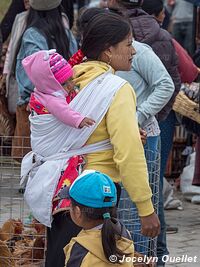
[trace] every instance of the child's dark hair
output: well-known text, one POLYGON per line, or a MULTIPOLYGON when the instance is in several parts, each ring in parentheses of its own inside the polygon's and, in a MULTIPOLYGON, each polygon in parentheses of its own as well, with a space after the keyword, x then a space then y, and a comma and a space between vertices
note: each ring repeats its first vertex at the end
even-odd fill
POLYGON ((109 261, 109 257, 112 255, 116 255, 117 259, 116 263, 117 262, 122 259, 124 255, 127 256, 129 255, 118 249, 117 246, 116 241, 121 238, 121 233, 117 228, 115 223, 114 222, 114 218, 116 218, 116 207, 104 208, 93 208, 82 205, 74 200, 74 199, 70 198, 71 200, 71 205, 73 210, 73 207, 78 206, 83 214, 86 221, 103 220, 103 226, 101 232, 102 240, 102 244, 105 256, 108 261, 109 261), (111 215, 106 218, 103 218, 103 215, 107 213, 111 215))
POLYGON ((89 22, 83 32, 83 37, 81 49, 84 55, 89 59, 98 60, 101 53, 107 49, 111 46, 115 46, 116 45, 125 39, 128 34, 132 31, 131 26, 128 20, 116 14, 108 12, 108 13, 99 14, 94 16, 89 22))
POLYGON ((154 16, 158 17, 158 16, 162 10, 163 10, 164 6, 163 0, 159 0, 153 1, 145 0, 144 2, 143 0, 142 8, 144 11, 150 15, 154 15, 154 16))

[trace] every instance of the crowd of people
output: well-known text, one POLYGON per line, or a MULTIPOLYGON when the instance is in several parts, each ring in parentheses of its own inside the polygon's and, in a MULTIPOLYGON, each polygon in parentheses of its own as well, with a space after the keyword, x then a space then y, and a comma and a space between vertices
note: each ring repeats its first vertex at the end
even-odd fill
MULTIPOLYGON (((93 266, 106 266, 114 264, 109 258, 115 254, 117 264, 125 257, 134 256, 134 242, 139 243, 136 235, 131 236, 117 216, 116 209, 120 204, 122 185, 129 197, 129 201, 137 210, 140 221, 140 229, 147 247, 151 238, 157 237, 157 247, 158 267, 165 266, 163 256, 169 254, 166 239, 166 227, 163 203, 163 180, 177 122, 176 115, 172 107, 183 83, 191 83, 198 79, 199 72, 198 67, 192 59, 191 29, 192 25, 193 5, 183 0, 168 1, 158 0, 111 0, 95 2, 95 8, 92 1, 76 1, 78 12, 74 13, 74 1, 64 0, 13 0, 0 25, 1 35, 0 43, 4 43, 9 40, 2 78, 5 82, 8 107, 6 112, 14 118, 14 132, 12 140, 12 156, 17 159, 23 158, 21 166, 21 185, 25 186, 24 196, 35 219, 47 227, 47 240, 46 267, 77 266, 88 266, 88 261, 93 266), (159 202, 157 214, 154 204, 145 155, 145 149, 153 152, 152 162, 160 155, 159 202), (24 136, 30 139, 31 151, 26 154, 20 150, 24 136), (170 27, 167 20, 171 16, 170 27)), ((196 170, 194 180, 199 185, 199 139, 197 145, 196 170)), ((135 246, 135 250, 143 254, 149 253, 135 246)), ((121 266, 131 266, 131 263, 124 261, 121 266)))

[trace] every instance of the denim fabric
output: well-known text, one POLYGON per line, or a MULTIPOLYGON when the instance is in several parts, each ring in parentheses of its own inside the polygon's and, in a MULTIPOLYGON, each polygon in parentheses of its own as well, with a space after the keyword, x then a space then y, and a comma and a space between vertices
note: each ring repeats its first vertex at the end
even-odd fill
POLYGON ((158 214, 161 225, 161 232, 157 240, 157 249, 158 263, 162 265, 162 256, 170 254, 169 253, 167 248, 166 235, 166 225, 164 213, 163 200, 163 179, 169 154, 170 154, 171 149, 173 144, 173 138, 175 129, 176 119, 175 112, 171 111, 168 116, 165 120, 159 123, 160 128, 161 132, 161 158, 160 173, 159 200, 159 205, 158 214))
MULTIPOLYGON (((118 210, 118 217, 123 223, 130 232, 131 233, 135 248, 136 251, 149 256, 156 256, 156 239, 152 240, 150 238, 143 236, 140 232, 141 228, 140 219, 138 215, 137 209, 135 204, 131 201, 125 189, 123 187, 121 194, 118 210), (152 254, 154 250, 155 254, 152 254)), ((155 176, 157 168, 157 179, 159 179, 159 165, 155 164, 156 159, 158 150, 159 136, 153 137, 147 137, 147 142, 145 146, 145 153, 149 175, 149 181, 152 186, 152 194, 153 192, 152 200, 155 207, 155 203, 158 203, 158 181, 155 181, 156 176, 155 176)))
POLYGON ((176 116, 174 111, 172 110, 169 114, 167 118, 163 121, 159 123, 159 125, 161 132, 160 136, 161 138, 161 157, 160 176, 161 177, 160 182, 161 188, 163 188, 163 179, 165 172, 168 158, 173 144, 173 139, 175 130, 175 126, 177 122, 176 116))
MULTIPOLYGON (((30 95, 34 88, 34 86, 27 76, 25 71, 22 65, 22 60, 26 57, 40 50, 48 50, 56 47, 51 47, 49 48, 47 43, 46 40, 42 34, 38 32, 35 28, 30 28, 25 31, 25 32, 22 39, 20 48, 19 52, 17 56, 16 71, 16 77, 18 85, 18 94, 19 96, 17 104, 22 105, 29 102, 30 95)), ((70 48, 70 55, 74 54, 77 50, 77 45, 74 37, 70 31, 66 29, 66 34, 67 34, 69 38, 70 48)))
MULTIPOLYGON (((147 137, 147 141, 145 145, 144 144, 144 149, 147 150, 155 152, 158 152, 159 148, 158 149, 159 145, 160 136, 149 136, 151 137, 147 137)), ((154 155, 155 157, 155 154, 151 154, 154 155)))
POLYGON ((193 52, 192 49, 193 45, 192 47, 192 22, 182 22, 180 23, 174 23, 173 28, 172 34, 176 41, 180 43, 182 47, 184 47, 191 56, 193 52))

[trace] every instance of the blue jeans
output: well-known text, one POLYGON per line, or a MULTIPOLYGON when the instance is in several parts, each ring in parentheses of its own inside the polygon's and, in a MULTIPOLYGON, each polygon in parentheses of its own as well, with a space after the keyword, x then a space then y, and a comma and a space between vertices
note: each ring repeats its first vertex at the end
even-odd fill
POLYGON ((152 152, 157 152, 159 148, 157 147, 159 147, 159 143, 160 137, 158 136, 149 136, 151 137, 147 137, 147 140, 145 146, 144 144, 144 149, 147 150, 154 151, 152 152))
POLYGON ((159 199, 159 203, 158 214, 161 226, 161 232, 157 240, 157 249, 158 263, 165 265, 162 261, 162 256, 170 254, 167 248, 166 235, 166 225, 164 213, 163 198, 163 179, 165 172, 167 161, 173 144, 174 130, 175 132, 176 117, 174 111, 171 111, 168 116, 165 120, 159 123, 160 128, 161 132, 161 157, 160 174, 159 199))
POLYGON ((193 53, 192 48, 192 22, 182 22, 180 23, 174 23, 172 33, 173 36, 179 44, 186 49, 189 54, 192 55, 193 53))
MULTIPOLYGON (((152 240, 149 238, 144 236, 140 233, 141 227, 140 219, 138 215, 137 209, 134 203, 130 199, 125 189, 122 189, 121 196, 118 209, 118 217, 123 223, 130 232, 132 236, 134 242, 135 250, 145 255, 152 256, 156 256, 156 239, 152 240), (151 254, 154 250, 155 254, 151 254)), ((154 137, 148 137, 147 142, 145 146, 145 153, 147 161, 147 165, 149 173, 149 177, 150 185, 155 177, 156 169, 157 168, 157 177, 159 180, 159 166, 155 163, 157 155, 158 148, 159 136, 154 137)), ((158 194, 154 194, 154 191, 159 190, 153 186, 152 191, 153 191, 153 195, 152 199, 153 203, 157 203, 159 201, 156 198, 158 194)))

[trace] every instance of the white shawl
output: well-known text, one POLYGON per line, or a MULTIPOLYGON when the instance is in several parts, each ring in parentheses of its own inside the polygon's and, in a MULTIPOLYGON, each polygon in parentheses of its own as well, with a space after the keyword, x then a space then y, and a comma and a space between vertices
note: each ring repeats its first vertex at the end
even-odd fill
POLYGON ((94 126, 88 128, 86 127, 79 129, 73 128, 62 123, 50 114, 38 116, 30 116, 31 128, 31 141, 32 151, 27 154, 23 159, 21 169, 22 185, 25 181, 28 174, 28 179, 25 192, 25 199, 30 208, 33 215, 38 221, 45 225, 50 227, 52 220, 52 199, 62 170, 66 168, 67 161, 71 156, 85 154, 103 150, 112 149, 109 139, 95 144, 84 146, 87 140, 97 127, 105 115, 111 104, 114 96, 119 89, 126 83, 126 81, 112 74, 110 70, 98 77, 85 87, 80 92, 73 100, 70 104, 71 108, 81 113, 82 115, 93 118, 96 122, 94 126))

